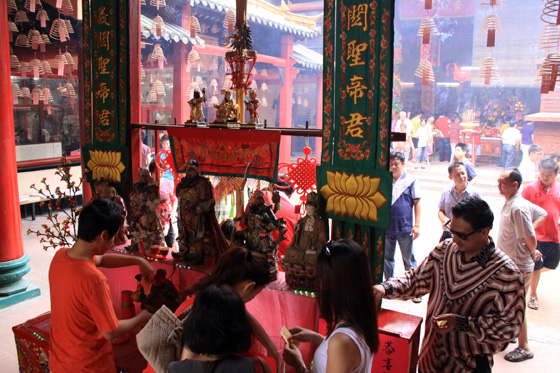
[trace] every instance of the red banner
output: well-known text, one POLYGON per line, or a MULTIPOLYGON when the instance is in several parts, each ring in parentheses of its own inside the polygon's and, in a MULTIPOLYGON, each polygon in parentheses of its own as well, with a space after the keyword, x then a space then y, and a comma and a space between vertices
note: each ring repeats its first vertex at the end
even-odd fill
POLYGON ((254 130, 210 128, 169 128, 168 133, 171 140, 176 169, 178 173, 185 173, 188 159, 195 159, 199 164, 199 169, 205 174, 226 176, 243 177, 247 164, 252 163, 249 172, 249 177, 272 181, 276 181, 280 136, 280 131, 272 130, 254 130))

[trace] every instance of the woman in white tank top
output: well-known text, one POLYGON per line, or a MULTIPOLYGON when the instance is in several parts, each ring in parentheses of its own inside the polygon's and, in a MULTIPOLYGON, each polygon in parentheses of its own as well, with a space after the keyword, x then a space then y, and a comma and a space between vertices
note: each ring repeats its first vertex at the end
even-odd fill
POLYGON ((291 343, 285 347, 283 355, 286 363, 295 368, 298 373, 309 372, 334 372, 338 373, 345 372, 367 373, 371 372, 373 357, 379 346, 379 340, 377 328, 377 308, 373 295, 373 284, 365 251, 356 242, 344 239, 328 243, 321 251, 318 258, 316 287, 317 291, 317 300, 322 318, 326 321, 329 333, 326 338, 314 331, 298 327, 291 328, 291 343), (315 353, 311 370, 305 362, 297 346, 301 342, 311 342, 319 346, 315 353))

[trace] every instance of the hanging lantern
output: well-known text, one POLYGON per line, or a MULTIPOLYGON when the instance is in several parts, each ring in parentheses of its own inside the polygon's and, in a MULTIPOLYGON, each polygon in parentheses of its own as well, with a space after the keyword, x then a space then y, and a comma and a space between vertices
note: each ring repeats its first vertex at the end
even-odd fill
POLYGON ((498 16, 492 14, 486 17, 482 27, 482 31, 487 34, 487 47, 495 47, 495 34, 501 32, 500 22, 498 16))
POLYGON ((539 42, 539 49, 543 49, 548 50, 555 49, 560 43, 560 27, 546 22, 539 42))
POLYGON ((560 53, 551 53, 553 54, 548 54, 543 63, 540 67, 535 80, 535 84, 541 84, 541 94, 546 94, 555 90, 556 81, 560 81, 560 76, 559 72, 560 66, 560 53))
POLYGON ((74 10, 71 0, 62 0, 61 2, 61 6, 60 8, 56 7, 66 16, 71 16, 74 10))
POLYGON ((46 27, 46 21, 50 21, 50 17, 49 19, 48 14, 44 9, 42 9, 38 11, 36 15, 36 21, 40 21, 40 26, 44 28, 46 27))
POLYGON ((482 62, 478 75, 478 77, 485 79, 483 84, 488 85, 492 82, 498 82, 499 80, 498 70, 495 58, 491 57, 486 57, 482 62))
POLYGON ((15 45, 19 47, 23 47, 27 48, 31 47, 31 45, 26 35, 24 34, 19 34, 16 39, 15 44, 15 45))
POLYGON ((18 10, 16 14, 14 22, 19 23, 25 23, 29 22, 29 20, 27 14, 24 10, 18 10))
POLYGON ((62 42, 64 42, 68 40, 69 36, 68 30, 65 21, 60 18, 56 18, 53 22, 50 29, 49 36, 55 40, 59 40, 62 42))
POLYGON ((236 14, 234 10, 228 10, 225 16, 223 23, 224 28, 227 28, 229 33, 233 32, 235 23, 236 21, 236 14))
POLYGON ((268 88, 266 83, 264 81, 261 85, 261 91, 263 91, 263 92, 267 90, 268 88))
POLYGON ((416 70, 414 75, 421 78, 422 80, 422 85, 425 86, 429 85, 430 83, 435 81, 435 78, 432 64, 427 60, 422 60, 416 70))
POLYGON ((419 0, 420 2, 424 2, 425 4, 425 10, 429 10, 432 9, 433 3, 437 0, 419 0))
POLYGON ((191 38, 195 38, 198 32, 199 35, 201 32, 201 27, 199 22, 197 18, 191 15, 189 24, 190 36, 191 38))
POLYGON ((268 105, 266 98, 266 97, 263 96, 261 100, 261 104, 263 107, 267 107, 268 105))
POLYGON ((157 16, 153 18, 152 22, 151 31, 152 34, 156 35, 156 37, 161 37, 162 35, 165 31, 165 23, 161 16, 157 15, 157 16))
POLYGON ((31 13, 35 13, 37 9, 42 9, 42 4, 40 0, 26 0, 24 6, 24 8, 31 12, 31 13))
POLYGON ((53 74, 52 69, 49 62, 46 60, 45 59, 42 63, 43 70, 45 75, 50 74, 48 75, 53 74))
POLYGON ((560 25, 560 0, 548 0, 542 12, 541 19, 543 22, 555 25, 560 25))
POLYGON ((28 34, 27 39, 28 37, 28 43, 31 45, 32 49, 37 49, 38 45, 43 42, 41 35, 39 31, 34 29, 31 29, 28 34))
POLYGON ((160 7, 164 8, 165 6, 166 8, 166 1, 164 0, 150 0, 150 5, 154 6, 159 10, 160 7))
POLYGON ((434 21, 433 18, 429 17, 426 19, 422 20, 419 29, 416 35, 422 37, 422 44, 430 44, 430 41, 431 35, 437 36, 439 33, 434 21))
POLYGON ((17 69, 20 67, 20 63, 18 57, 14 54, 10 54, 10 68, 13 69, 17 69))
POLYGON ((480 0, 480 5, 488 5, 493 7, 496 6, 504 6, 504 1, 506 0, 480 0))

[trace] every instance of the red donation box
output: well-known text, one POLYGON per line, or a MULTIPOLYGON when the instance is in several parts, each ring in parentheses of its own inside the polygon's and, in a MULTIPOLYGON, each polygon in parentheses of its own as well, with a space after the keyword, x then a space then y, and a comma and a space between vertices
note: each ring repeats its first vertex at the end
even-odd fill
POLYGON ((49 372, 48 365, 49 339, 50 335, 51 323, 50 312, 36 317, 12 328, 13 329, 18 357, 19 371, 29 373, 40 373, 49 372))

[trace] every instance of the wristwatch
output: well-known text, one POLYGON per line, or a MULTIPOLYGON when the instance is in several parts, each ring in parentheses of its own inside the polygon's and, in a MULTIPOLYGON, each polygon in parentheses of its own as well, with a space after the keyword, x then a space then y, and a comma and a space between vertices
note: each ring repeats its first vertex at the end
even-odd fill
POLYGON ((305 362, 301 367, 297 369, 296 373, 304 373, 308 371, 307 366, 306 368, 305 362))

